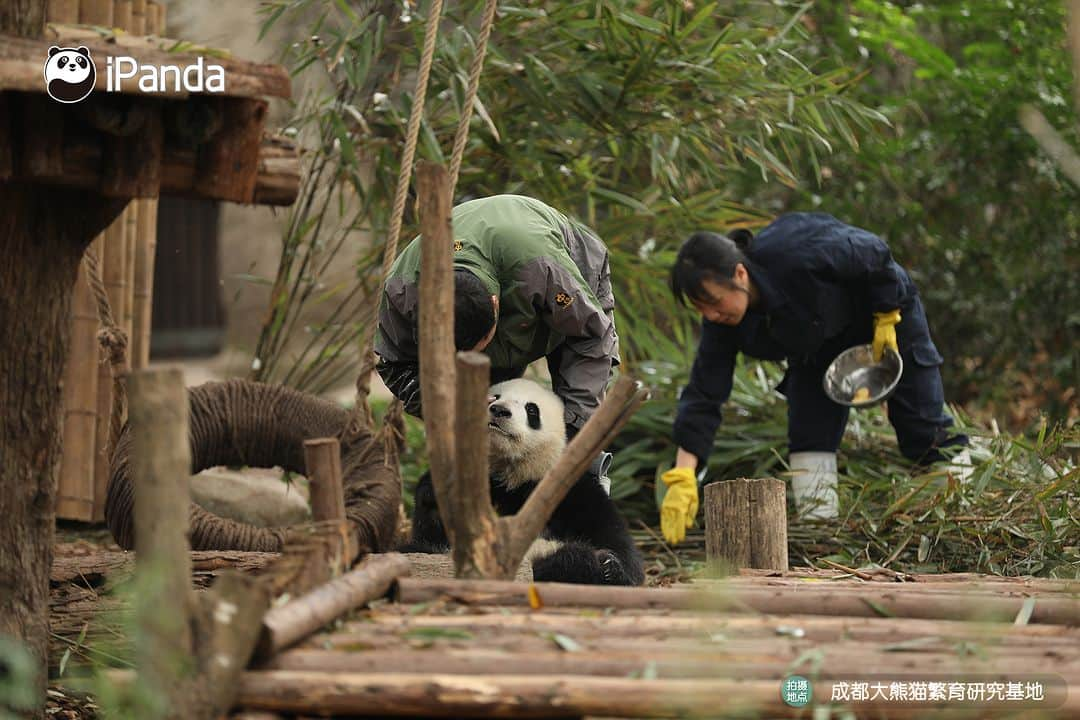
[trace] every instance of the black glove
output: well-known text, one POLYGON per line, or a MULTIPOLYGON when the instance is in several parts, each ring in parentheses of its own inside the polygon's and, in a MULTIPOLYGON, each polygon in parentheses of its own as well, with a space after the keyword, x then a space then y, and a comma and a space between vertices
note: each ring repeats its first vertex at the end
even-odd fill
POLYGON ((414 362, 391 362, 380 360, 376 368, 385 385, 403 404, 406 412, 417 417, 422 417, 419 368, 418 363, 414 362))

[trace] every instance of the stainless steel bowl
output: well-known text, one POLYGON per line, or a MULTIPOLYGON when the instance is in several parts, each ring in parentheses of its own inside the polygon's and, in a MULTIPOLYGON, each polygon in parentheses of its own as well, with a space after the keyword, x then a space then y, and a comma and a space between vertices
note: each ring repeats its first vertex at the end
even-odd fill
POLYGON ((880 362, 873 362, 872 346, 867 344, 852 347, 839 354, 828 367, 823 378, 823 384, 826 395, 839 404, 856 408, 867 407, 885 400, 897 386, 903 371, 903 362, 899 354, 890 349, 886 350, 880 362), (866 393, 859 392, 865 388, 866 393))

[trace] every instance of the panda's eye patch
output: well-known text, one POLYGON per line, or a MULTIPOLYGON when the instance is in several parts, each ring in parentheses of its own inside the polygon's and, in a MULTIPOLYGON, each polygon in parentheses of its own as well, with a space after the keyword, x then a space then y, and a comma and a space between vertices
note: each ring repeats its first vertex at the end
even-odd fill
POLYGON ((58 60, 58 64, 59 66, 63 66, 67 64, 68 62, 66 55, 61 55, 58 60))
POLYGON ((87 67, 87 63, 86 59, 82 57, 78 57, 76 61, 80 67, 85 68, 87 67))
POLYGON ((536 403, 528 402, 525 406, 528 427, 534 430, 539 430, 541 427, 541 421, 539 408, 536 403))

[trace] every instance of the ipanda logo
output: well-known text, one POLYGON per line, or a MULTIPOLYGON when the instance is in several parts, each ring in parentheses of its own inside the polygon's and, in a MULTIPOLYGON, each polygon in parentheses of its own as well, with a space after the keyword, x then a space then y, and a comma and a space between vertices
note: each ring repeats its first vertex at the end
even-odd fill
POLYGON ((74 103, 85 99, 93 89, 96 81, 96 67, 86 47, 70 48, 61 48, 53 45, 49 51, 49 56, 45 63, 44 74, 48 94, 55 100, 62 103, 74 103))
MULTIPOLYGON (((201 56, 191 65, 140 65, 137 59, 127 56, 109 56, 106 61, 106 91, 119 93, 125 81, 136 80, 139 89, 146 93, 161 93, 168 92, 221 93, 225 91, 225 71, 221 65, 207 64, 201 56)), ((86 47, 64 48, 52 46, 44 70, 47 92, 53 99, 63 103, 76 103, 88 97, 96 83, 96 67, 86 47)))

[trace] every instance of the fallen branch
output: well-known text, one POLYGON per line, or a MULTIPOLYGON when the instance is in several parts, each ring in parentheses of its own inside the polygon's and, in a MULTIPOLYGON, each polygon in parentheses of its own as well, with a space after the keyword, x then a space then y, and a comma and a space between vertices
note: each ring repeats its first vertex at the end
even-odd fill
POLYGON ((409 573, 409 561, 397 552, 369 556, 354 570, 317 588, 306 595, 266 613, 263 619, 257 654, 264 658, 273 655, 347 612, 386 594, 394 580, 409 573))

